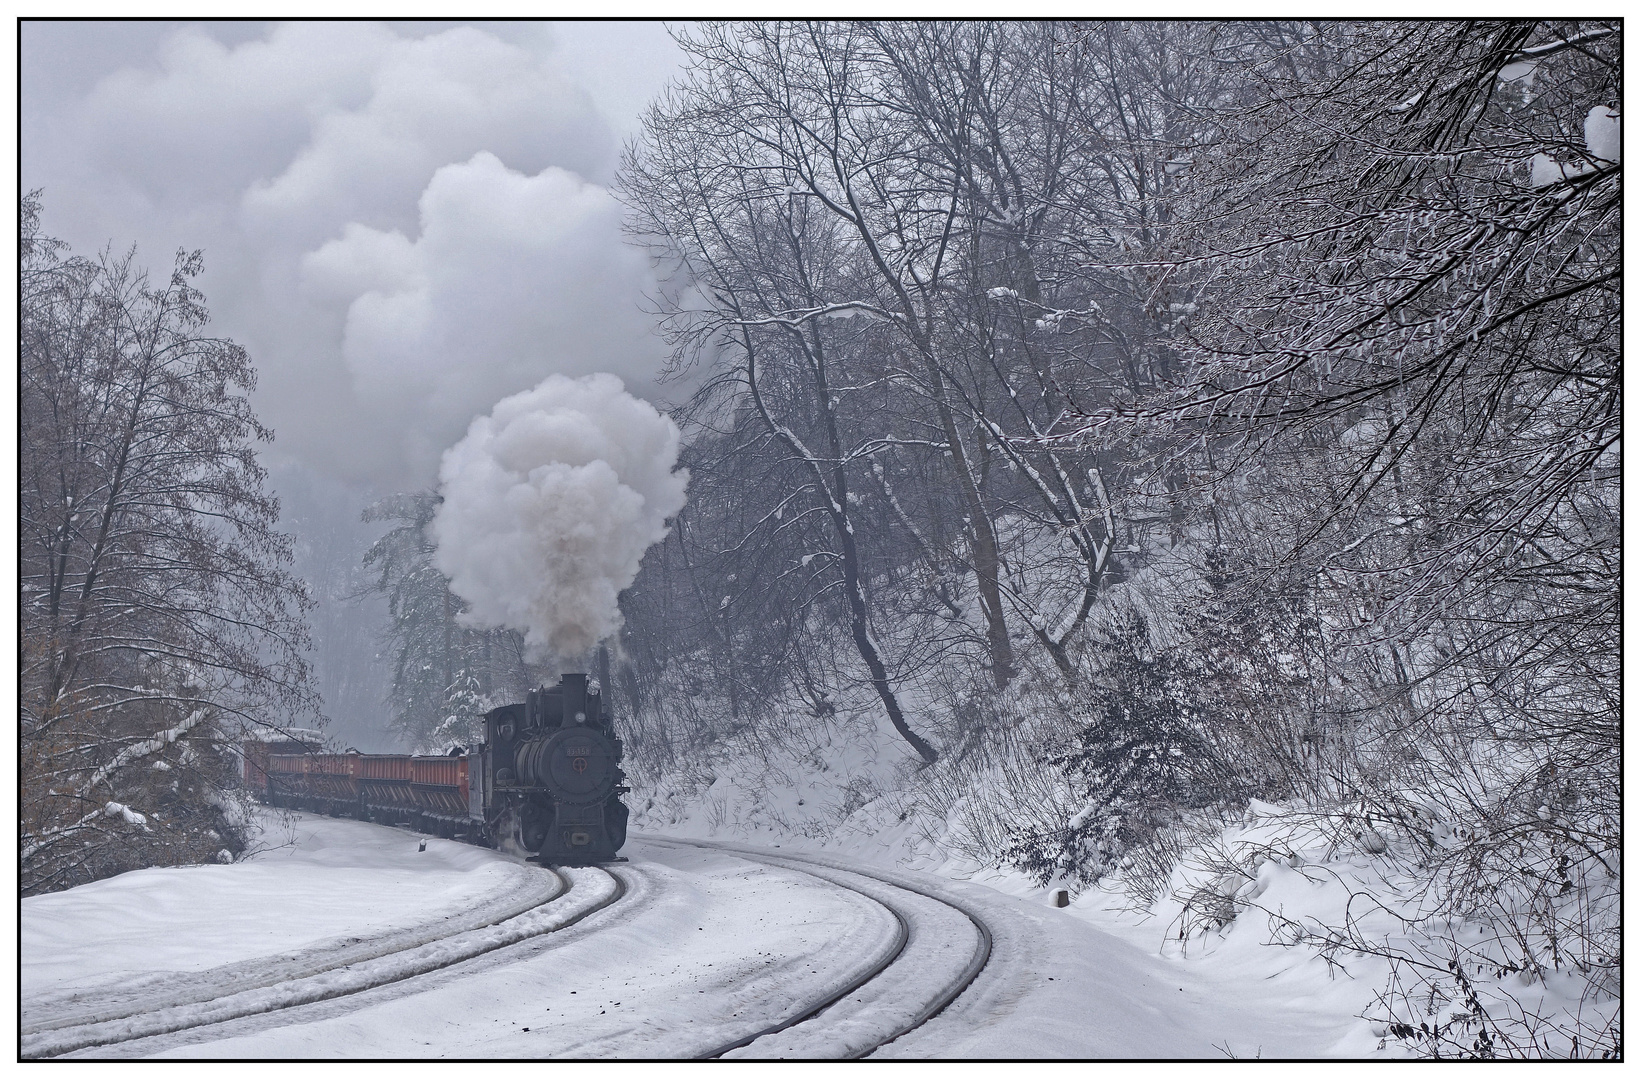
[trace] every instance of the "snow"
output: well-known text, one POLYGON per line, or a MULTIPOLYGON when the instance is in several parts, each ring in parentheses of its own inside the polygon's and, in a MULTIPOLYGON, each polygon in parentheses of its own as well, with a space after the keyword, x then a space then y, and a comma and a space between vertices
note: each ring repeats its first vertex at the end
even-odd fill
POLYGON ((1540 61, 1536 59, 1527 59, 1513 62, 1505 65, 1499 70, 1498 77, 1501 83, 1508 83, 1524 82, 1529 88, 1535 78, 1540 61))
POLYGON ((1558 163, 1550 154, 1538 153, 1531 158, 1529 184, 1535 188, 1548 186, 1581 175, 1588 170, 1588 166, 1558 163))
POLYGON ((427 852, 417 852, 419 837, 380 826, 301 815, 287 828, 270 815, 261 819, 263 851, 235 864, 137 870, 65 891, 22 899, 20 976, 25 1007, 92 990, 150 980, 160 973, 192 972, 243 961, 267 959, 297 951, 323 951, 360 938, 402 930, 472 908, 482 898, 517 890, 528 869, 490 851, 449 841, 429 840, 427 852))
POLYGON ((1604 106, 1596 106, 1591 109, 1585 121, 1584 128, 1587 148, 1592 157, 1615 164, 1621 161, 1621 123, 1619 113, 1614 109, 1604 106))
MULTIPOLYGON (((1064 910, 1025 876, 954 857, 871 795, 883 748, 865 740, 817 749, 810 767, 828 780, 756 790, 746 772, 725 767, 696 800, 636 808, 652 831, 635 833, 614 870, 628 894, 572 926, 568 917, 614 895, 603 869, 569 870, 570 892, 553 893, 548 872, 496 852, 427 837, 365 824, 296 814, 287 842, 232 865, 141 871, 23 902, 21 953, 26 1054, 62 1047, 77 1057, 692 1057, 799 1016, 893 956, 899 910, 909 930, 905 952, 878 976, 816 1018, 728 1055, 830 1057, 867 1050, 911 1021, 974 956, 978 938, 963 911, 896 889, 906 885, 978 915, 994 935, 990 960, 970 988, 926 1024, 874 1051, 882 1058, 1195 1058, 1404 1056, 1370 1008, 1389 968, 1385 961, 1299 945, 1280 928, 1335 922, 1355 895, 1395 896, 1385 862, 1366 855, 1301 859, 1284 807, 1258 802, 1222 838, 1229 850, 1265 852, 1229 874, 1181 865, 1168 898, 1141 910, 1119 893, 1086 889, 1064 910), (1224 896, 1229 921, 1204 927, 1179 898, 1206 884, 1224 896), (101 1047, 74 1043, 68 1021, 145 1038, 101 1047), (863 790, 859 807, 826 806, 825 790, 863 790), (739 838, 694 847, 689 839, 728 832, 739 838)), ((1527 1007, 1562 1009, 1565 987, 1512 987, 1527 1007)))
MULTIPOLYGON (((1336 1036, 1311 1008, 1278 1012, 1271 1001, 1162 958, 1072 909, 1058 912, 1016 882, 993 880, 1005 890, 822 854, 822 866, 770 847, 771 865, 726 852, 636 838, 616 871, 632 883, 630 895, 567 930, 528 937, 429 974, 382 984, 380 966, 518 923, 518 919, 307 978, 356 981, 363 991, 318 1001, 295 993, 299 980, 171 1007, 171 1026, 219 1015, 229 1019, 208 1028, 166 1031, 143 1016, 116 1022, 159 1034, 136 1042, 80 1049, 79 1057, 685 1057, 700 1054, 804 1011, 891 956, 896 922, 871 896, 906 910, 912 932, 903 958, 820 1018, 731 1054, 825 1056, 866 1048, 911 1020, 974 956, 976 933, 958 911, 851 872, 850 865, 932 892, 979 912, 995 934, 992 958, 971 989, 928 1024, 876 1051, 880 1057, 1191 1057, 1314 1052, 1336 1036)), ((441 920, 545 872, 490 851, 432 839, 420 854, 417 836, 369 825, 300 815, 290 844, 233 865, 142 871, 23 902, 24 1024, 39 1024, 45 990, 61 1010, 66 989, 106 989, 138 976, 162 1004, 168 989, 158 973, 201 972, 441 920)), ((570 895, 534 910, 549 913, 604 874, 584 869, 570 895)), ((29 1035, 28 1053, 61 1035, 29 1035)))
MULTIPOLYGON (((877 879, 827 865, 781 858, 779 852, 751 850, 753 859, 788 867, 861 892, 896 911, 907 927, 906 945, 889 967, 809 1022, 764 1037, 724 1056, 734 1058, 840 1058, 860 1055, 927 1018, 928 1003, 937 1003, 942 990, 962 978, 972 962, 981 939, 973 924, 961 911, 936 900, 900 890, 877 879)), ((750 849, 730 848, 737 856, 750 849)))
MULTIPOLYGON (((160 732, 151 738, 134 743, 124 748, 107 763, 95 771, 87 782, 80 789, 82 796, 92 791, 104 780, 120 768, 142 757, 162 750, 206 718, 207 714, 204 709, 196 709, 185 719, 173 727, 160 732)), ((111 816, 119 811, 113 809, 117 804, 109 803, 111 816)), ((125 820, 133 821, 128 812, 125 820)), ((143 819, 139 818, 133 822, 140 824, 143 819)))
POLYGON ((764 1026, 843 979, 858 976, 883 956, 893 936, 894 922, 869 900, 811 877, 708 852, 645 847, 641 841, 628 847, 634 861, 616 869, 634 884, 618 905, 565 932, 534 939, 444 972, 270 1015, 247 1016, 206 1031, 177 1033, 122 1047, 102 1047, 81 1056, 325 1057, 534 1057, 543 1055, 681 1057, 698 1055, 764 1026))
POLYGON ((836 320, 845 320, 863 317, 868 321, 875 322, 887 321, 886 316, 861 302, 848 302, 829 307, 821 312, 821 317, 836 320))
MULTIPOLYGON (((873 873, 899 875, 986 911, 999 944, 977 987, 924 1029, 878 1051, 876 1056, 1011 1057, 1398 1057, 1408 1052, 1369 1020, 1389 965, 1354 953, 1325 957, 1314 946, 1279 939, 1273 931, 1289 918, 1313 927, 1338 919, 1354 890, 1392 894, 1366 855, 1312 866, 1243 859, 1250 872, 1226 878, 1194 866, 1181 867, 1159 902, 1143 907, 1119 891, 1083 890, 1062 910, 1050 906, 1062 880, 1040 886, 1021 873, 958 856, 964 814, 960 803, 940 822, 917 812, 905 785, 909 753, 883 720, 870 732, 843 707, 833 727, 811 723, 804 732, 814 745, 711 760, 711 786, 693 791, 672 777, 639 777, 632 800, 637 829, 763 848, 779 856, 817 857, 873 873), (1210 885, 1231 894, 1228 925, 1193 923, 1178 898, 1210 885)), ((1229 828, 1220 840, 1238 849, 1272 843, 1293 817, 1289 808, 1253 800, 1246 823, 1229 828)))
POLYGON ((325 732, 315 729, 295 727, 270 727, 258 725, 246 725, 238 737, 244 740, 266 742, 274 742, 292 740, 318 744, 322 744, 326 738, 325 732))
POLYGON ((1622 128, 1620 112, 1607 106, 1595 106, 1590 109, 1584 121, 1583 128, 1587 153, 1597 163, 1577 162, 1559 162, 1548 153, 1537 153, 1530 160, 1529 184, 1535 188, 1547 186, 1588 174, 1621 161, 1622 128))
POLYGON ((108 817, 120 817, 128 823, 135 825, 144 825, 147 820, 146 816, 133 810, 128 806, 111 800, 105 805, 104 812, 108 817))

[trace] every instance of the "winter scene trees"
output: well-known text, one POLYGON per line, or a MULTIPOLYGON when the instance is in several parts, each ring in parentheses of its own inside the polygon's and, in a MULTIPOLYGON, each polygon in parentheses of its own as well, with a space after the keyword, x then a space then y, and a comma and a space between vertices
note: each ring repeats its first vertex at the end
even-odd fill
POLYGON ((202 270, 199 254, 180 254, 170 278, 157 284, 127 256, 87 260, 39 231, 39 199, 27 195, 21 207, 20 410, 20 692, 21 884, 25 893, 62 888, 139 866, 232 857, 245 843, 231 742, 255 731, 293 725, 317 705, 307 680, 306 592, 290 572, 290 538, 276 530, 277 504, 265 490, 254 443, 268 437, 247 404, 256 373, 242 348, 206 334, 207 312, 189 280, 202 270))
POLYGON ((622 177, 637 233, 684 267, 690 287, 663 305, 680 363, 704 371, 703 387, 683 410, 696 477, 686 523, 640 577, 625 634, 645 637, 639 685, 658 686, 710 656, 724 746, 745 738, 731 682, 830 722, 813 688, 858 705, 866 685, 927 768, 890 782, 901 805, 980 862, 1002 858, 1036 876, 1161 901, 1193 858, 1226 871, 1182 893, 1183 931, 1247 918, 1262 861, 1367 855, 1389 936, 1364 917, 1278 919, 1291 940, 1388 957, 1394 978, 1379 1000, 1386 1031, 1428 1053, 1500 1052, 1617 1038, 1474 989, 1513 971, 1530 983, 1570 975, 1596 997, 1617 957, 1619 202, 1616 32, 1610 24, 1492 24, 850 24, 699 27, 682 34, 689 75, 651 110, 622 177), (684 575, 661 653, 645 586, 684 575), (1287 807, 1256 841, 1224 832, 1253 801, 1287 807), (852 650, 756 646, 793 639, 796 603, 807 633, 855 643, 852 650), (1463 1003, 1431 1024, 1419 996, 1463 1003), (1489 928, 1486 941, 1451 936, 1467 919, 1489 928), (785 577, 777 607, 754 595, 785 577))
MULTIPOLYGON (((47 235, 51 186, 21 204, 20 836, 23 893, 51 894, 138 868, 243 862, 260 844, 233 747, 257 732, 431 756, 481 746, 485 714, 572 670, 592 673, 625 743, 635 866, 681 837, 798 852, 941 880, 1065 906, 1079 933, 1137 946, 1176 995, 1200 974, 1206 1006, 1175 1018, 1228 1057, 1260 1053, 1200 1027, 1213 1005, 1243 998, 1293 1021, 1277 1057, 1619 1057, 1621 1053, 1621 23, 1615 19, 1440 21, 760 21, 669 24, 666 69, 629 102, 523 31, 466 28, 348 39, 377 96, 338 113, 414 183, 363 197, 368 169, 319 134, 226 196, 229 307, 270 362, 217 334, 196 284, 214 253, 180 253, 170 277, 47 235), (326 356, 353 412, 257 383, 326 356), (467 89, 388 101, 394 64, 467 89), (356 425, 357 462, 325 442, 356 425)), ((248 44, 168 53, 167 72, 230 70, 248 44)), ((310 113, 354 101, 368 81, 354 71, 313 92, 310 113)), ((437 875, 515 873, 441 853, 437 875)), ((1025 1043, 947 1042, 973 1057, 1020 1054, 1025 1043)), ((718 878, 689 895, 744 912, 718 878)), ((1071 1056, 1146 1055, 1143 1048, 1052 1046, 1071 1056)))

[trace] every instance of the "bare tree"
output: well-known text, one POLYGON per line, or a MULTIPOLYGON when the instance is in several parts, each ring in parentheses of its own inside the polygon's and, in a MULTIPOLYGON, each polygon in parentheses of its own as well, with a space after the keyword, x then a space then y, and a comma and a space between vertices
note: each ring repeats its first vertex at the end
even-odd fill
POLYGON ((306 591, 289 573, 289 538, 275 530, 278 505, 265 491, 253 443, 272 438, 253 416, 243 392, 254 386, 255 372, 242 348, 201 333, 208 319, 201 296, 187 282, 200 271, 200 255, 180 255, 170 280, 155 287, 128 257, 96 261, 64 257, 61 244, 39 235, 39 199, 31 195, 22 204, 21 433, 21 709, 24 890, 60 888, 151 861, 170 862, 237 849, 233 822, 217 807, 226 773, 218 740, 247 728, 282 724, 317 711, 304 660, 306 591), (181 769, 154 792, 155 774, 181 769))
MULTIPOLYGON (((1085 432, 1112 442, 1148 437, 1170 445, 1182 469, 1217 454, 1214 535, 1241 568, 1227 580, 1244 605, 1287 588, 1319 625, 1324 655, 1308 746, 1337 746, 1329 771, 1338 809, 1376 837, 1399 836, 1433 885, 1419 919, 1481 914, 1501 930, 1499 940, 1450 961, 1404 956, 1432 993, 1457 993, 1467 965, 1581 972, 1596 995, 1618 945, 1609 902, 1619 871, 1620 305, 1619 27, 1600 21, 1472 21, 1453 23, 1282 24, 1239 55, 1238 71, 1258 93, 1225 103, 1216 143, 1196 156, 1198 201, 1168 229, 1167 257, 1126 261, 1126 271, 1194 281, 1197 309, 1177 347, 1188 367, 1123 407, 1090 411, 1085 432)), ((1412 998, 1393 994, 1395 1022, 1436 1052, 1495 1052, 1533 1051, 1532 1016, 1473 1018, 1427 1037, 1397 1018, 1412 998)), ((1617 1031, 1581 1031, 1581 1046, 1605 1044, 1617 1031)))

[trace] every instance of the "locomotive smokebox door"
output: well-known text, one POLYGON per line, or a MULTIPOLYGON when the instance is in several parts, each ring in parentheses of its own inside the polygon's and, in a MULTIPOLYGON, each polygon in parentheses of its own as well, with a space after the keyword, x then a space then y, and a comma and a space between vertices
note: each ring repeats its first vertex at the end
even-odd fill
POLYGON ((546 788, 559 803, 583 804, 600 801, 611 793, 616 781, 616 750, 610 740, 594 729, 579 727, 562 730, 532 744, 520 756, 528 761, 532 780, 546 788))

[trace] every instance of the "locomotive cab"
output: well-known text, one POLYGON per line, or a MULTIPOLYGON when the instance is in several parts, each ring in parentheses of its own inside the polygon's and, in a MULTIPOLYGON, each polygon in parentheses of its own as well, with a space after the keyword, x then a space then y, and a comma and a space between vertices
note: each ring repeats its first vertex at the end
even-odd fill
POLYGON ((516 846, 536 855, 543 864, 571 865, 613 860, 626 838, 627 810, 619 797, 628 791, 619 763, 624 752, 601 694, 591 689, 587 674, 564 674, 555 687, 532 690, 523 704, 503 706, 487 713, 483 800, 487 831, 496 847, 516 846))

